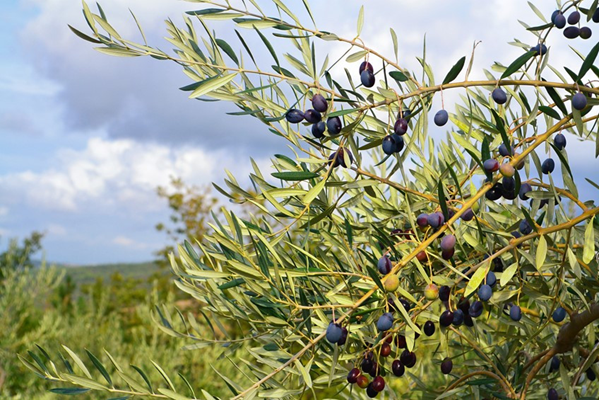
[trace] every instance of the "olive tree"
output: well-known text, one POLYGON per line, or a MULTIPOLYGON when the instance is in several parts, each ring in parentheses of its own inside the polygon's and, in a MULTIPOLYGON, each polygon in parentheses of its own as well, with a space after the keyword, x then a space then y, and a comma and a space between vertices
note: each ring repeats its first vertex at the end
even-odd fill
MULTIPOLYGON (((214 372, 229 385, 231 398, 362 398, 379 396, 393 398, 598 398, 599 390, 593 383, 599 346, 596 339, 598 272, 596 254, 599 207, 591 200, 581 198, 568 161, 567 141, 582 140, 599 146, 597 45, 573 67, 551 57, 552 38, 563 34, 575 44, 592 36, 591 26, 599 20, 596 0, 559 2, 559 9, 548 17, 529 2, 541 22, 523 26, 527 39, 514 42, 523 52, 514 60, 498 60, 481 80, 469 80, 474 52, 459 59, 441 80, 435 77, 424 53, 418 59, 422 71, 412 71, 399 63, 397 34, 389 30, 396 54, 383 54, 360 38, 365 9, 357 10, 357 35, 348 39, 318 28, 307 0, 293 4, 302 12, 293 12, 282 0, 262 1, 194 0, 197 9, 186 13, 181 26, 166 20, 170 53, 120 37, 100 7, 96 14, 84 3, 87 33, 70 27, 76 35, 97 45, 96 50, 114 56, 146 56, 178 64, 192 82, 181 89, 192 99, 229 101, 239 109, 233 115, 256 118, 266 126, 263 131, 287 139, 291 153, 273 155, 271 172, 255 168, 249 178, 257 193, 246 192, 232 175, 216 188, 222 195, 254 205, 269 216, 241 218, 225 208, 201 241, 182 243, 171 260, 176 286, 205 303, 200 317, 157 306, 154 319, 166 333, 189 342, 186 348, 198 352, 207 346, 223 346, 222 357, 230 357, 253 384, 241 387, 236 377, 214 372), (229 21, 237 42, 222 40, 211 27, 214 20, 229 21), (433 99, 449 92, 459 93, 459 101, 447 109, 434 109, 433 99), (347 51, 338 60, 315 50, 322 40, 347 51), (227 337, 227 326, 244 326, 244 337, 227 337), (247 44, 251 34, 265 46, 260 51, 247 44), (447 132, 443 140, 432 140, 432 130, 447 132), (200 334, 206 324, 213 329, 214 337, 200 334), (266 49, 268 58, 255 56, 266 49)), ((150 383, 142 370, 129 370, 109 359, 92 358, 87 365, 72 352, 75 363, 60 367, 46 356, 24 362, 40 376, 60 382, 62 394, 91 389, 129 396, 181 399, 213 396, 190 382, 178 388, 157 364, 164 381, 150 383)))

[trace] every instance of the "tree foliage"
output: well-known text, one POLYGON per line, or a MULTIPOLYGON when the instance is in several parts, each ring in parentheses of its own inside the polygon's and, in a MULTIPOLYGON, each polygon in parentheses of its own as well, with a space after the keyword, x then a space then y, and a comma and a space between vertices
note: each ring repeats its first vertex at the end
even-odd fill
MULTIPOLYGON (((84 12, 90 34, 71 28, 78 36, 99 45, 96 50, 115 56, 145 56, 176 62, 193 82, 182 88, 192 99, 230 101, 240 110, 231 114, 258 118, 271 133, 287 139, 294 156, 274 154, 272 174, 263 173, 254 162, 250 180, 257 193, 249 193, 229 174, 225 188, 215 186, 222 195, 255 205, 269 216, 240 217, 228 210, 196 246, 186 240, 171 261, 177 287, 208 304, 200 310, 201 317, 158 306, 154 315, 163 332, 190 341, 190 350, 222 345, 224 358, 249 345, 238 363, 249 368, 252 385, 242 386, 234 376, 219 374, 235 398, 279 398, 320 397, 328 389, 336 399, 366 397, 365 391, 346 382, 348 371, 372 356, 388 383, 385 392, 392 398, 543 398, 551 387, 567 397, 597 398, 599 391, 588 375, 599 353, 595 329, 599 316, 596 249, 599 209, 592 200, 581 198, 568 161, 569 153, 553 139, 560 133, 577 140, 599 141, 596 107, 599 44, 584 59, 577 73, 573 65, 552 65, 551 38, 561 32, 529 2, 542 21, 539 26, 525 26, 528 40, 515 42, 524 50, 518 59, 497 61, 485 74, 488 80, 468 80, 473 55, 461 57, 441 81, 435 77, 425 55, 417 58, 423 70, 416 73, 398 63, 397 34, 390 30, 396 57, 383 55, 359 39, 365 9, 359 11, 356 37, 349 39, 318 28, 306 0, 293 12, 282 0, 273 0, 274 7, 251 0, 235 6, 229 1, 195 0, 205 7, 187 13, 181 27, 166 21, 172 53, 125 39, 111 26, 102 8, 93 13, 84 2, 84 12), (316 94, 326 98, 325 121, 339 116, 341 131, 331 124, 315 139, 308 124, 288 122, 299 115, 294 109, 307 110, 316 94), (433 141, 431 117, 433 97, 448 91, 457 91, 461 99, 451 110, 444 140, 433 141), (464 316, 464 326, 454 317, 444 329, 438 326, 443 312, 454 313, 485 295, 478 288, 490 282, 493 271, 498 283, 477 317, 464 316), (418 360, 402 378, 392 379, 390 364, 381 351, 390 338, 393 359, 413 350, 418 360), (401 151, 383 152, 396 123, 402 117, 408 124, 401 151), (230 21, 239 42, 232 46, 210 28, 213 20, 230 21), (347 342, 340 346, 325 338, 331 322, 348 329, 347 342), (347 49, 338 61, 316 51, 323 40, 347 49), (261 40, 273 60, 258 58, 245 39, 252 34, 261 40), (249 326, 243 339, 227 337, 226 323, 249 326), (366 60, 377 68, 356 80, 357 63, 366 60), (446 357, 454 360, 451 375, 442 375, 439 366, 446 357), (385 312, 393 313, 392 329, 382 329, 379 320, 385 312), (447 301, 437 301, 434 286, 449 286, 447 301), (550 153, 554 162, 561 166, 561 175, 542 159, 540 153, 550 153), (425 337, 421 328, 429 320, 437 326, 436 334, 425 337), (569 314, 561 323, 551 317, 559 306, 569 314), (379 275, 377 265, 391 259, 391 270, 379 275), (199 319, 212 328, 212 336, 201 331, 199 319), (555 355, 561 360, 556 372, 549 368, 555 355), (398 289, 388 291, 389 283, 398 277, 398 289), (420 214, 436 216, 419 224, 420 214), (578 94, 584 95, 585 105, 574 100, 578 94)), ((94 377, 71 355, 81 370, 65 372, 28 360, 29 367, 46 378, 81 387, 119 394, 178 399, 200 396, 213 399, 207 390, 176 388, 163 370, 164 382, 156 387, 128 381, 123 387, 99 382, 108 372, 94 361, 94 377)), ((564 14, 578 8, 588 22, 596 13, 597 1, 569 1, 560 6, 564 14)), ((115 362, 112 369, 124 373, 115 362)))

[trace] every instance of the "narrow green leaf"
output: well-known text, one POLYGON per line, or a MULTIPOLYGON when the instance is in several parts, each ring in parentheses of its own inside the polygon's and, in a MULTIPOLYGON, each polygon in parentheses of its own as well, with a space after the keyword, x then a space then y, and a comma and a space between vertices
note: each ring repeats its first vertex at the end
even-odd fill
POLYGON ((89 391, 90 391, 90 389, 84 388, 53 388, 49 390, 50 392, 62 395, 77 395, 85 393, 89 391))
POLYGON ((113 56, 122 57, 137 57, 141 55, 133 50, 129 50, 123 47, 95 47, 94 49, 102 53, 113 56))
POLYGON ((561 98, 557 93, 555 89, 551 87, 546 87, 546 90, 551 98, 555 104, 560 110, 564 115, 567 115, 568 113, 567 109, 561 98))
POLYGON ((465 56, 461 58, 460 58, 456 64, 452 67, 446 76, 443 81, 443 85, 451 82, 456 79, 459 74, 463 68, 465 63, 465 56))
POLYGON ((467 297, 477 289, 483 281, 487 274, 490 267, 490 261, 485 261, 485 264, 478 268, 469 281, 465 290, 464 296, 467 297))
POLYGON ((359 12, 357 23, 357 36, 360 36, 363 26, 364 22, 364 6, 362 5, 359 12))
POLYGON ((506 286, 515 274, 518 268, 518 263, 513 263, 503 271, 500 281, 500 285, 504 287, 506 286))
POLYGON ((539 106, 539 110, 553 118, 558 120, 561 119, 559 115, 554 109, 547 106, 539 106))
POLYGON ((148 388, 151 393, 154 393, 154 391, 150 380, 144 371, 140 368, 134 365, 131 365, 131 366, 142 378, 145 382, 148 387, 148 388))
POLYGON ((167 389, 163 388, 158 388, 158 392, 159 392, 164 395, 170 399, 177 400, 191 400, 187 397, 177 393, 172 390, 167 389))
POLYGON ((324 188, 326 183, 326 179, 323 179, 319 182, 308 191, 304 197, 302 201, 305 204, 310 204, 314 198, 316 198, 324 188))
POLYGON ((306 171, 291 171, 289 172, 276 172, 271 174, 273 177, 287 181, 298 181, 315 178, 319 176, 318 174, 312 172, 306 171))
POLYGON ((364 59, 365 57, 368 53, 366 50, 361 50, 350 55, 346 58, 346 62, 351 63, 364 59))
POLYGON ((341 116, 353 113, 361 110, 358 108, 354 108, 356 109, 347 109, 335 111, 331 113, 328 114, 328 117, 341 116))
POLYGON ((585 58, 581 66, 581 68, 578 74, 578 79, 582 79, 594 63, 596 59, 599 52, 599 43, 597 43, 591 50, 587 56, 585 58))
POLYGON ((82 39, 93 43, 99 44, 103 43, 102 42, 87 35, 78 30, 70 25, 68 25, 68 26, 72 32, 82 39))
POLYGON ((99 359, 88 350, 87 349, 85 350, 88 356, 94 365, 106 380, 109 385, 113 386, 112 380, 109 374, 99 359))
POLYGON ((255 30, 258 34, 265 45, 269 51, 275 62, 278 67, 280 67, 280 63, 275 51, 271 44, 265 36, 259 29, 255 28, 255 30))
POLYGON ((528 4, 530 7, 535 13, 543 22, 547 23, 547 20, 546 20, 544 15, 543 14, 532 2, 528 1, 528 4))
POLYGON ((397 81, 402 82, 406 81, 409 79, 403 72, 399 71, 391 71, 390 73, 389 71, 389 76, 397 81))
POLYGON ((73 360, 79 367, 86 376, 90 379, 92 379, 92 377, 87 368, 83 362, 76 353, 75 353, 69 348, 65 345, 61 345, 67 352, 73 360))
POLYGON ((209 8, 205 9, 192 11, 187 11, 186 14, 194 16, 203 15, 213 14, 223 12, 224 10, 225 9, 217 8, 209 8))
POLYGON ((394 48, 394 53, 397 60, 398 57, 398 40, 396 32, 392 29, 394 28, 390 28, 390 33, 391 35, 394 48))
POLYGON ((513 73, 517 71, 530 59, 537 53, 530 50, 519 57, 510 64, 506 69, 503 74, 502 73, 501 79, 503 79, 507 77, 513 73))
POLYGON ((219 47, 239 66, 239 62, 237 57, 234 51, 231 47, 225 40, 221 39, 216 39, 216 42, 219 47))
POLYGON ((444 186, 442 180, 440 180, 437 185, 438 187, 438 196, 441 209, 444 216, 446 222, 449 218, 448 209, 445 195, 444 190, 444 186))
POLYGON ((535 257, 536 264, 535 264, 538 271, 542 271, 542 267, 545 261, 547 253, 547 243, 545 238, 542 234, 539 239, 539 240, 536 251, 536 259, 535 257))
POLYGON ((216 90, 232 81, 236 77, 237 73, 233 73, 228 75, 208 78, 208 79, 201 82, 197 87, 189 96, 189 98, 196 98, 204 95, 216 90))
POLYGON ((582 260, 587 264, 591 262, 595 256, 595 247, 594 230, 593 226, 594 216, 588 222, 585 231, 584 239, 585 239, 584 243, 583 256, 582 260))

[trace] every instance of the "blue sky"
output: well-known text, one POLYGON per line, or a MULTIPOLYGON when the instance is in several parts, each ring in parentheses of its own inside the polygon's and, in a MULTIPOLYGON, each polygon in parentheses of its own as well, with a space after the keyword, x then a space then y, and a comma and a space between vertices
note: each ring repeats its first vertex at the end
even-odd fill
MULTIPOLYGON (((0 247, 11 237, 22 237, 34 230, 46 231, 45 257, 51 261, 79 264, 150 260, 153 252, 164 244, 165 238, 154 230, 155 223, 168 219, 167 205, 154 194, 157 186, 167 184, 171 175, 182 177, 186 182, 202 185, 223 181, 224 165, 237 176, 245 177, 250 169, 250 155, 266 170, 271 155, 284 150, 287 144, 268 134, 255 120, 224 115, 233 108, 225 103, 202 103, 190 100, 178 88, 190 83, 177 66, 146 58, 128 59, 108 57, 93 50, 92 45, 77 38, 67 30, 67 22, 85 31, 80 0, 3 0, 0 6, 0 247)), ((470 55, 473 40, 483 40, 478 48, 471 78, 483 77, 482 68, 488 68, 495 60, 507 63, 519 55, 521 50, 506 43, 517 37, 532 44, 534 40, 515 19, 538 23, 538 19, 522 0, 462 1, 458 3, 439 0, 414 1, 408 0, 394 1, 314 0, 312 4, 319 28, 350 37, 354 35, 358 10, 362 4, 367 5, 363 39, 370 45, 388 54, 393 54, 387 27, 393 26, 399 34, 401 63, 414 70, 418 69, 415 56, 420 55, 423 35, 427 35, 428 57, 439 79, 462 55, 470 55)), ((138 37, 127 8, 135 12, 151 42, 166 49, 164 19, 168 17, 180 23, 183 11, 198 8, 198 4, 169 0, 107 0, 100 2, 111 21, 125 37, 138 37)), ((592 147, 569 137, 569 150, 583 197, 599 198, 581 177, 599 178, 592 147)), ((586 55, 599 36, 599 25, 594 37, 585 42, 569 42, 555 34, 551 38, 553 59, 578 61, 566 47, 570 43, 586 55)), ((556 7, 550 0, 537 5, 547 16, 556 7)), ((328 48, 332 56, 343 54, 345 47, 328 48)), ((225 25, 214 24, 225 39, 229 37, 225 25)), ((446 102, 459 99, 457 93, 446 93, 446 102)))

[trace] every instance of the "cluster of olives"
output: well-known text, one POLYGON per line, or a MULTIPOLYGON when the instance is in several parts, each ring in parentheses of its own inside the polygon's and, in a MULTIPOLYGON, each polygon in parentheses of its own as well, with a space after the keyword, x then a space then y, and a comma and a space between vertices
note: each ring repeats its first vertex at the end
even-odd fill
POLYGON ((285 116, 288 122, 293 123, 299 123, 305 120, 307 122, 312 125, 312 133, 315 138, 323 138, 326 130, 331 136, 337 135, 341 132, 342 126, 342 122, 339 116, 328 117, 326 124, 322 120, 322 113, 326 113, 328 109, 328 101, 320 94, 315 94, 312 99, 312 106, 313 108, 303 112, 297 109, 292 109, 287 112, 285 116))
MULTIPOLYGON (((325 136, 325 132, 332 136, 340 134, 342 129, 342 122, 340 116, 335 116, 329 117, 326 121, 326 125, 323 120, 322 113, 326 113, 329 107, 327 100, 320 94, 315 94, 311 100, 313 108, 303 112, 297 109, 290 109, 285 115, 286 120, 291 123, 300 123, 304 120, 312 125, 311 131, 315 138, 320 139, 325 136)), ((351 164, 353 161, 353 154, 347 149, 341 147, 334 153, 329 156, 329 162, 333 168, 340 166, 347 168, 345 160, 345 153, 348 157, 351 164)))
MULTIPOLYGON (((566 38, 570 39, 574 39, 579 37, 583 39, 589 39, 592 35, 592 30, 586 26, 580 27, 581 13, 577 10, 570 13, 567 18, 562 12, 561 10, 555 10, 551 16, 551 21, 557 29, 564 29, 563 33, 566 38), (566 23, 571 26, 566 27, 566 23)), ((592 19, 595 23, 599 23, 599 8, 593 13, 592 19)))

